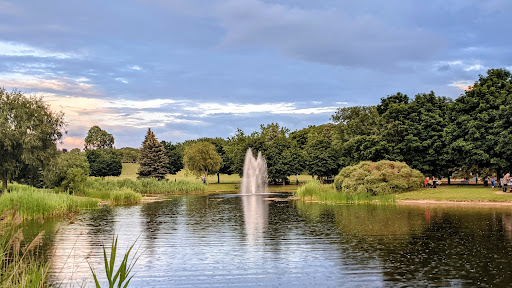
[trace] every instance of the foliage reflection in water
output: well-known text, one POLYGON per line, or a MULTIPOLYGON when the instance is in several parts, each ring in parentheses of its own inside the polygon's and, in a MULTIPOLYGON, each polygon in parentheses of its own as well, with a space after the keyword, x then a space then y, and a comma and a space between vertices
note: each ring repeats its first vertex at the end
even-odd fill
POLYGON ((170 200, 129 207, 106 208, 81 214, 73 224, 64 225, 52 240, 53 263, 51 278, 54 283, 93 283, 85 258, 93 265, 101 265, 102 257, 101 243, 109 243, 114 232, 119 234, 119 248, 128 247, 138 236, 144 252, 136 266, 136 273, 130 287, 170 287, 256 287, 304 287, 319 286, 323 287, 356 286, 374 287, 403 285, 410 286, 505 286, 512 283, 512 212, 504 209, 349 205, 332 205, 268 200, 262 197, 253 198, 235 195, 177 197, 170 200))

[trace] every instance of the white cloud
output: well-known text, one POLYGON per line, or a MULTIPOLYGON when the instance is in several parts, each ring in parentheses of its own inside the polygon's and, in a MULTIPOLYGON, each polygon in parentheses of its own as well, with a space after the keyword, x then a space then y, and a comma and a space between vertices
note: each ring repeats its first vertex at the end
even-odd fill
POLYGON ((473 64, 475 65, 471 65, 464 68, 465 71, 480 71, 485 69, 485 67, 480 64, 473 64))
POLYGON ((35 47, 30 46, 22 43, 14 42, 0 41, 0 55, 5 56, 29 56, 43 58, 52 58, 63 59, 76 58, 80 57, 77 54, 71 53, 52 51, 35 47))
POLYGON ((122 108, 141 109, 160 108, 169 104, 173 104, 179 102, 171 99, 161 99, 139 100, 132 100, 120 99, 118 100, 111 100, 107 102, 109 103, 104 104, 104 107, 115 108, 122 108))
POLYGON ((337 107, 322 107, 302 108, 298 108, 296 104, 292 103, 284 103, 279 103, 246 104, 226 103, 199 103, 195 106, 187 106, 183 108, 184 110, 197 112, 200 117, 204 117, 217 114, 227 114, 238 115, 264 113, 277 114, 315 114, 332 113, 337 107))
POLYGON ((479 60, 452 60, 448 61, 439 61, 434 64, 435 69, 439 69, 439 67, 444 67, 448 68, 446 70, 454 68, 456 69, 460 69, 466 71, 482 71, 488 69, 488 68, 482 65, 479 60))
POLYGON ((448 85, 448 86, 455 87, 463 91, 469 90, 468 89, 468 87, 472 86, 474 83, 474 81, 466 80, 461 80, 457 81, 454 81, 449 84, 448 85))
POLYGON ((128 82, 126 79, 122 78, 116 78, 114 79, 125 84, 129 83, 128 82))
POLYGON ((20 90, 31 90, 35 92, 46 91, 64 92, 72 94, 89 95, 98 95, 99 93, 93 86, 92 84, 86 83, 90 80, 86 78, 76 78, 76 79, 65 77, 47 79, 38 77, 33 75, 29 75, 18 73, 1 73, 0 77, 2 80, 2 86, 9 88, 16 88, 20 90))
POLYGON ((142 71, 143 70, 140 66, 136 65, 134 65, 128 68, 138 71, 142 71))

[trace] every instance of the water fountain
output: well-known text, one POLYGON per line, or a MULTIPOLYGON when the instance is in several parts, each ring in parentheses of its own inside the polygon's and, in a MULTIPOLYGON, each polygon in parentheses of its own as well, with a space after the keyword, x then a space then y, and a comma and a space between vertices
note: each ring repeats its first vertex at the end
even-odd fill
POLYGON ((267 193, 268 188, 267 169, 266 160, 259 151, 256 159, 253 155, 251 148, 249 148, 246 153, 243 170, 243 176, 241 186, 241 193, 244 194, 267 193))
POLYGON ((257 157, 254 157, 251 149, 249 148, 246 153, 243 171, 243 176, 241 186, 241 192, 244 215, 245 228, 248 244, 253 245, 263 238, 263 236, 267 228, 269 210, 268 203, 264 198, 268 196, 262 194, 267 192, 268 188, 267 171, 267 166, 265 158, 262 155, 260 151, 257 157))

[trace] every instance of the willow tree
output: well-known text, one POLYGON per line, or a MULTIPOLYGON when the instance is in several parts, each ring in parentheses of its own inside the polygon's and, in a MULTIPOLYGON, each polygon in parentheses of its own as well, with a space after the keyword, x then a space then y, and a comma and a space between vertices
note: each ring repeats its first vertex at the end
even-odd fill
POLYGON ((214 145, 210 143, 206 142, 198 142, 193 144, 188 145, 185 149, 184 158, 184 163, 186 168, 191 171, 197 175, 202 175, 206 178, 206 182, 208 185, 208 173, 216 173, 219 169, 221 165, 222 159, 217 153, 214 145))
POLYGON ((157 140, 153 132, 149 128, 142 146, 138 162, 139 162, 140 166, 137 173, 139 178, 156 178, 160 180, 164 180, 168 173, 168 169, 169 161, 166 155, 164 146, 157 140))
POLYGON ((52 112, 47 104, 39 97, 31 96, 27 96, 16 90, 8 93, 4 88, 0 88, 0 178, 2 181, 2 194, 7 188, 7 184, 19 171, 20 167, 44 167, 57 153, 56 144, 63 136, 62 131, 65 126, 62 113, 58 113, 52 112))

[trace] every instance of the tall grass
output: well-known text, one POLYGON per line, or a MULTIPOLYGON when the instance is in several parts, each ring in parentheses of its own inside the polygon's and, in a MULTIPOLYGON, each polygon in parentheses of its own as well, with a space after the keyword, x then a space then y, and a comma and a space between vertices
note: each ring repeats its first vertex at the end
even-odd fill
POLYGON ((297 197, 304 201, 315 201, 327 203, 367 203, 382 204, 395 203, 395 197, 392 195, 373 196, 367 193, 353 194, 345 193, 336 191, 333 185, 323 185, 316 181, 310 181, 298 188, 296 194, 297 197))
POLYGON ((83 197, 79 197, 63 193, 56 193, 51 190, 38 189, 33 187, 18 184, 10 186, 10 193, 6 193, 0 197, 0 214, 7 210, 17 210, 22 219, 30 219, 42 217, 59 216, 77 212, 83 209, 95 208, 98 204, 98 200, 83 197))
POLYGON ((110 193, 110 195, 109 200, 111 204, 116 205, 130 205, 139 203, 141 201, 142 197, 141 195, 137 193, 132 191, 131 189, 125 187, 114 190, 110 193))
POLYGON ((10 210, 4 212, 0 218, 0 287, 46 287, 46 281, 49 264, 47 260, 34 256, 38 251, 39 247, 43 240, 44 231, 41 231, 31 242, 24 242, 22 229, 18 227, 22 222, 21 216, 16 212, 10 210))
POLYGON ((94 178, 96 179, 89 179, 86 184, 86 190, 90 193, 102 193, 96 191, 113 191, 125 188, 131 189, 132 191, 143 194, 178 194, 194 192, 204 192, 208 189, 203 183, 191 182, 183 180, 177 181, 159 181, 155 179, 147 179, 133 180, 129 179, 117 180, 113 180, 94 178))
MULTIPOLYGON (((135 243, 131 245, 127 252, 123 255, 123 259, 117 270, 118 271, 114 271, 115 267, 118 240, 117 235, 113 240, 111 246, 111 252, 109 257, 107 257, 105 246, 103 246, 104 268, 108 282, 108 288, 114 288, 117 283, 117 287, 122 287, 126 288, 129 284, 134 275, 131 272, 139 258, 141 254, 138 254, 138 249, 135 253, 130 261, 128 260, 131 252, 134 247, 135 243)), ((98 280, 97 275, 93 268, 89 265, 91 271, 94 279, 95 285, 97 288, 101 288, 100 284, 98 280)))

